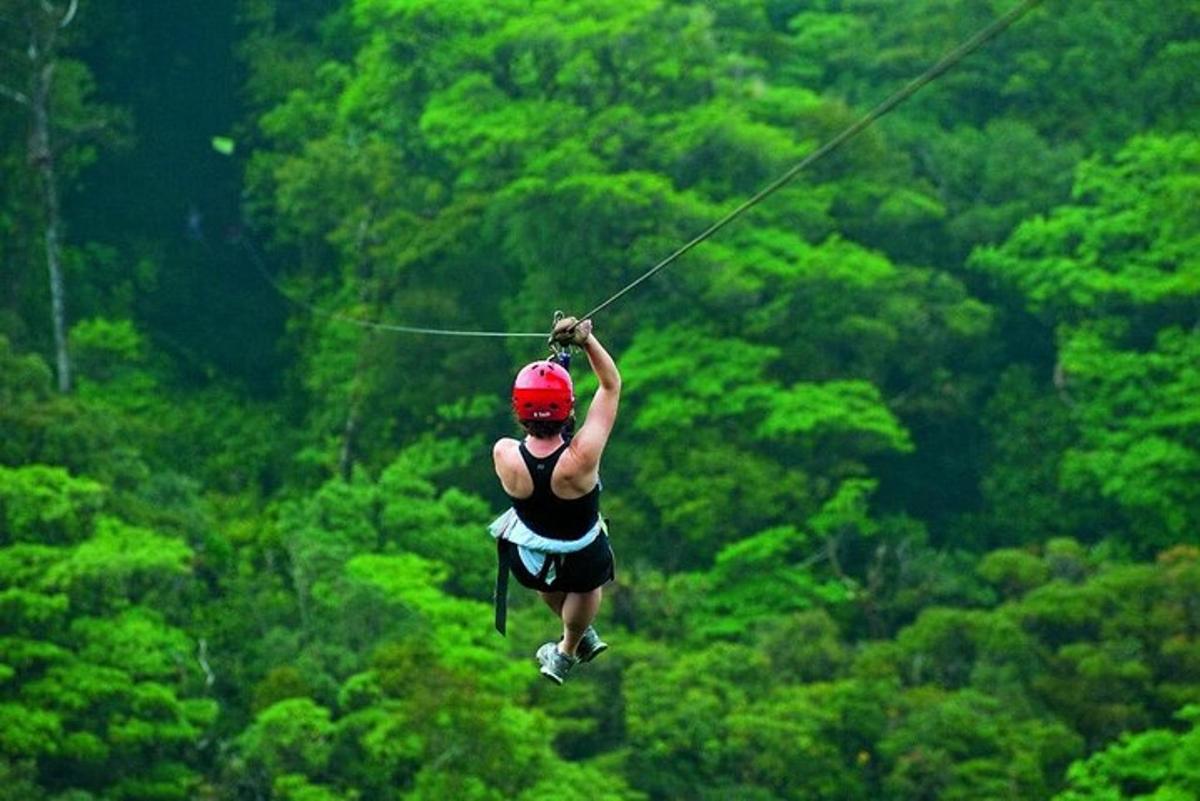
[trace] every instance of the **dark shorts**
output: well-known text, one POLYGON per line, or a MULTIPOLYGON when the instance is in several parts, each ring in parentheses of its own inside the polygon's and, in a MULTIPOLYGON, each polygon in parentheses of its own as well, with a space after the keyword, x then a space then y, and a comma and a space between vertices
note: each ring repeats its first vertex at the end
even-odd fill
POLYGON ((520 584, 530 589, 546 592, 589 592, 612 581, 615 576, 615 562, 607 534, 601 533, 590 545, 574 553, 547 556, 548 559, 557 559, 555 580, 552 585, 540 580, 526 569, 517 553, 515 545, 509 545, 513 550, 511 557, 511 571, 520 584))

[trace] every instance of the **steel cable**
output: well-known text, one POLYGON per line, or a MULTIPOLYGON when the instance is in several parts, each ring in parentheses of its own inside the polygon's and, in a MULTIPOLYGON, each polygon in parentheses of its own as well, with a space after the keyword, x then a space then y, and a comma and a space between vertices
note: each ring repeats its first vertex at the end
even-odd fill
POLYGON ((800 172, 858 135, 876 121, 904 102, 923 87, 936 79, 1017 21, 1044 0, 1026 0, 956 47, 923 73, 886 99, 853 124, 815 150, 783 174, 614 294, 578 319, 587 319, 593 317, 630 291, 662 270, 748 210, 788 183, 800 172))
MULTIPOLYGON (((1044 0, 1025 0, 950 51, 924 72, 880 103, 851 125, 810 153, 802 160, 642 274, 582 316, 580 320, 592 318, 638 286, 670 265, 688 252, 794 179, 799 173, 857 136, 877 121, 1018 21, 1044 0)), ((245 243, 257 267, 271 285, 286 299, 326 318, 371 329, 413 334, 465 337, 512 337, 545 338, 545 333, 449 329, 383 323, 359 319, 328 311, 291 295, 268 272, 256 250, 245 243)))

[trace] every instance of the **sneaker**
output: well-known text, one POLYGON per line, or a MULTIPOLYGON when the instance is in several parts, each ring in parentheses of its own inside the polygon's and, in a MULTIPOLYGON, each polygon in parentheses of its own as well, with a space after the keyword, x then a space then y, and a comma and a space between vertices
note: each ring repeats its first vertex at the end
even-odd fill
POLYGON ((598 633, 593 627, 589 626, 580 640, 576 650, 576 656, 579 662, 589 662, 609 647, 607 643, 603 641, 598 633))
MULTIPOLYGON (((607 643, 602 641, 598 633, 593 627, 589 626, 578 643, 575 656, 578 662, 584 663, 589 662, 609 647, 607 643)), ((563 642, 561 636, 557 643, 563 642)))
POLYGON ((564 654, 558 650, 557 642, 549 642, 542 645, 536 653, 536 658, 540 665, 540 673, 559 685, 563 683, 572 667, 578 662, 578 658, 564 654))

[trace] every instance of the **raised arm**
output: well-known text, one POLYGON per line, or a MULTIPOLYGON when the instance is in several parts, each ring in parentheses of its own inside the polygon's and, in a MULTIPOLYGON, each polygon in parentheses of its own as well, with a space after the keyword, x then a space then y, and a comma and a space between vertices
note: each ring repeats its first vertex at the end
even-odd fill
POLYGON ((621 386, 621 378, 615 362, 592 332, 591 320, 586 320, 575 324, 570 341, 583 349, 587 356, 591 367, 599 381, 599 386, 591 403, 584 424, 580 426, 571 442, 570 449, 581 472, 588 472, 596 470, 614 424, 618 409, 621 386))

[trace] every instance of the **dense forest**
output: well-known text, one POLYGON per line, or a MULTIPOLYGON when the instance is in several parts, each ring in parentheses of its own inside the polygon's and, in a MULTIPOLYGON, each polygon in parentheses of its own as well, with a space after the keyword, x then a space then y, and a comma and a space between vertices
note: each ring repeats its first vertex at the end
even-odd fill
MULTIPOLYGON (((546 353, 540 340, 428 338, 355 325, 351 321, 528 332, 548 330, 555 309, 580 314, 614 292, 1012 6, 1008 0, 0 0, 0 798, 4 801, 423 801, 557 798, 614 801, 1097 800, 1200 799, 1200 6, 1193 0, 1047 0, 996 41, 595 319, 625 378, 622 413, 604 461, 604 504, 619 567, 597 624, 613 649, 558 688, 539 677, 532 651, 557 629, 533 594, 513 591, 507 639, 491 629, 494 548, 485 525, 507 505, 488 459, 492 441, 515 431, 507 397, 516 368, 546 353)), ((580 399, 596 386, 576 360, 580 399)))

